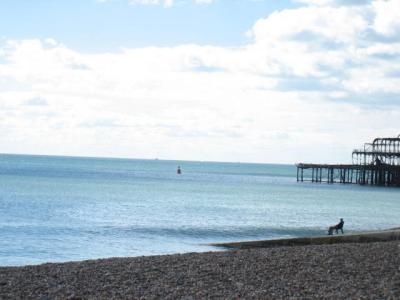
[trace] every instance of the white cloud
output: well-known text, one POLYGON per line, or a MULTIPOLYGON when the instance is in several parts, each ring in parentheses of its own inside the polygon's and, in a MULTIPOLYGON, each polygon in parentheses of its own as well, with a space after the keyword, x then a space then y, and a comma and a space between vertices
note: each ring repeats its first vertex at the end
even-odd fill
POLYGON ((304 4, 316 6, 346 6, 363 5, 367 4, 371 2, 371 0, 294 0, 294 2, 302 3, 304 4))
POLYGON ((316 5, 320 6, 329 5, 334 3, 334 0, 298 0, 294 2, 297 2, 312 5, 316 5))
POLYGON ((223 47, 188 45, 126 49, 116 53, 82 54, 52 40, 33 40, 9 41, 0 48, 0 54, 5 63, 0 63, 0 145, 4 152, 26 152, 79 155, 92 155, 213 160, 287 162, 318 160, 338 162, 350 158, 351 148, 375 136, 384 135, 396 135, 400 124, 399 96, 400 90, 400 43, 393 39, 399 31, 395 24, 400 12, 394 9, 387 24, 379 21, 383 13, 381 0, 370 4, 351 6, 341 6, 336 3, 304 6, 300 8, 276 12, 256 22, 251 30, 252 42, 241 47, 223 47))
POLYGON ((166 7, 170 7, 173 5, 174 1, 172 0, 161 0, 163 1, 157 0, 130 0, 131 5, 132 4, 149 5, 157 5, 162 4, 166 7))
POLYGON ((278 39, 286 39, 290 40, 298 34, 303 33, 310 33, 321 36, 334 42, 343 42, 348 43, 353 41, 355 36, 367 28, 368 24, 363 15, 363 9, 355 7, 306 7, 293 10, 286 10, 274 13, 265 19, 259 20, 253 28, 254 35, 257 41, 269 41, 274 42, 278 39))
MULTIPOLYGON (((214 2, 216 0, 178 0, 180 1, 172 0, 127 0, 128 3, 135 5, 163 5, 163 6, 168 8, 174 6, 177 2, 180 3, 191 2, 191 1, 197 4, 210 4, 214 2)), ((110 2, 113 0, 96 0, 101 3, 110 2)))
POLYGON ((400 20, 399 16, 400 8, 400 1, 396 0, 391 0, 387 1, 382 0, 373 2, 373 7, 376 14, 375 20, 373 25, 375 30, 379 33, 388 36, 399 35, 400 27, 400 20))

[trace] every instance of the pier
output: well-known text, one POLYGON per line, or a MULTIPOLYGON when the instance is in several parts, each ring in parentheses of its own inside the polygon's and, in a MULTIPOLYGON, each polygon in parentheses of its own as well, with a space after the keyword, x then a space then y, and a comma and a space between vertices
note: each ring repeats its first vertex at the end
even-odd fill
POLYGON ((368 185, 377 186, 400 186, 400 135, 397 137, 381 138, 377 138, 371 143, 365 143, 363 149, 357 149, 352 152, 352 164, 324 164, 302 163, 297 164, 297 182, 304 182, 326 183, 331 184, 335 183, 368 185))

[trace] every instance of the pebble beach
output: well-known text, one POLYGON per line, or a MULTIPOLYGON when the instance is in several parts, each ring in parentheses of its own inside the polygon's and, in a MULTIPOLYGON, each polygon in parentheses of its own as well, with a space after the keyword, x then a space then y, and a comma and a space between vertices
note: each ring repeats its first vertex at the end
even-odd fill
POLYGON ((358 243, 300 246, 213 252, 125 258, 115 258, 63 263, 51 263, 35 266, 13 267, 0 267, 0 299, 307 299, 314 298, 337 299, 400 299, 400 241, 373 243, 358 243))

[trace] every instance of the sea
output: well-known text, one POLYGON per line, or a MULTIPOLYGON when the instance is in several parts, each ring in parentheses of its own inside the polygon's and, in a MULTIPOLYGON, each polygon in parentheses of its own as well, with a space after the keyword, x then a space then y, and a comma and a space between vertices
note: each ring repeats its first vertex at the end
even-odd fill
POLYGON ((326 234, 328 226, 334 225, 343 217, 345 233, 392 228, 400 226, 400 189, 351 185, 311 183, 297 183, 295 165, 152 160, 18 155, 0 155, 0 266, 15 266, 114 257, 141 256, 193 252, 218 251, 209 243, 322 235, 326 234), (183 170, 181 175, 176 172, 178 165, 183 170))

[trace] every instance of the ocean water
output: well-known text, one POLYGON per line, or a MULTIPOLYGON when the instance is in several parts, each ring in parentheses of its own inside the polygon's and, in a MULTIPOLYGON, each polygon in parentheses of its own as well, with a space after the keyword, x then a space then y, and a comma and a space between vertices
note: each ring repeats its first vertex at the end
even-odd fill
POLYGON ((326 234, 327 226, 337 223, 340 217, 345 219, 345 231, 372 230, 400 226, 400 189, 371 187, 352 185, 337 185, 296 183, 296 168, 292 165, 171 161, 10 155, 0 155, 0 266, 20 265, 121 256, 134 256, 219 250, 206 244, 214 242, 266 239, 326 234), (179 164, 184 174, 176 175, 176 169, 179 164))

